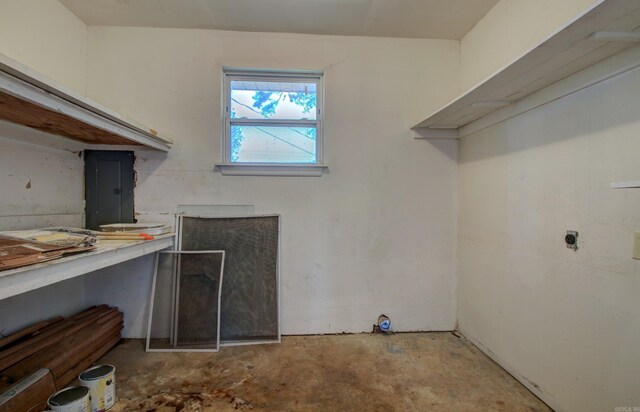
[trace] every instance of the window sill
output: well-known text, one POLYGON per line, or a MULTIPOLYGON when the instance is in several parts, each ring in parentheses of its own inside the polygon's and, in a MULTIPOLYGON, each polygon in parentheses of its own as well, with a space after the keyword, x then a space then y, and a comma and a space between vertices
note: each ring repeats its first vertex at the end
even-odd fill
POLYGON ((263 164, 221 163, 216 165, 214 170, 219 171, 222 175, 239 176, 288 176, 311 177, 320 177, 329 167, 325 165, 310 164, 308 165, 263 164))

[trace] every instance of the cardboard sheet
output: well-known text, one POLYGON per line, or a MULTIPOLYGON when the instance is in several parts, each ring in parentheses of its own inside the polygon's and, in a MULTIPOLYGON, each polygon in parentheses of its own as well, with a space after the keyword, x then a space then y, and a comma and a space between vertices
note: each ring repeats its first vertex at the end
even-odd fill
POLYGON ((0 235, 0 271, 44 262, 60 258, 66 255, 93 250, 94 246, 82 246, 78 247, 63 245, 59 245, 0 235))

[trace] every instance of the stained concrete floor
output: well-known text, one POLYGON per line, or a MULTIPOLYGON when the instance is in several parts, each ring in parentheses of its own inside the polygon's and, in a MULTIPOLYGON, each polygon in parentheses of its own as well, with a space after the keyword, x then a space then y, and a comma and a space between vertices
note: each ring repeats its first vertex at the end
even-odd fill
POLYGON ((408 333, 388 336, 363 334, 293 337, 284 337, 282 344, 253 346, 223 347, 219 353, 145 353, 141 340, 127 340, 105 355, 100 362, 116 365, 118 401, 113 411, 218 411, 242 409, 253 410, 306 411, 550 411, 548 407, 505 371, 493 362, 470 343, 449 333, 408 333))

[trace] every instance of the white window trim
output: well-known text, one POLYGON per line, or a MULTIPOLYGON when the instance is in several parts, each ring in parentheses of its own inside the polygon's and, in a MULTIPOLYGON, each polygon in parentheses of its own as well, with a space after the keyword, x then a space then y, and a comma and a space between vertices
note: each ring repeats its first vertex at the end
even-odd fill
MULTIPOLYGON (((323 164, 324 152, 323 148, 324 142, 323 130, 324 104, 323 71, 318 71, 255 69, 222 67, 222 109, 223 131, 221 142, 222 162, 215 165, 218 170, 224 175, 251 176, 321 176, 328 167, 323 164), (312 124, 316 127, 316 163, 265 163, 231 162, 230 131, 231 124, 230 115, 230 84, 232 80, 242 79, 244 77, 268 81, 272 81, 281 78, 285 78, 289 81, 308 81, 313 78, 317 85, 317 107, 316 120, 311 121, 303 120, 280 121, 271 119, 268 123, 280 123, 293 126, 302 126, 312 124)), ((244 119, 233 123, 263 124, 266 122, 256 119, 244 119)))

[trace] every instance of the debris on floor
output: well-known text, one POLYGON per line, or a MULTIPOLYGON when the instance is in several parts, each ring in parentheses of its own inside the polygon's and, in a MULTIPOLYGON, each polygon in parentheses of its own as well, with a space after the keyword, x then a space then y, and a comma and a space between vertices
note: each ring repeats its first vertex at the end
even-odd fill
POLYGON ((118 403, 109 411, 178 412, 193 412, 249 410, 258 411, 421 411, 482 410, 525 412, 549 412, 549 408, 526 388, 466 340, 457 338, 450 333, 402 333, 389 335, 358 334, 284 337, 281 344, 226 347, 224 351, 213 353, 145 353, 143 340, 125 340, 98 362, 114 365, 118 372, 118 403))

